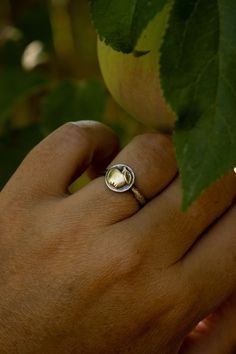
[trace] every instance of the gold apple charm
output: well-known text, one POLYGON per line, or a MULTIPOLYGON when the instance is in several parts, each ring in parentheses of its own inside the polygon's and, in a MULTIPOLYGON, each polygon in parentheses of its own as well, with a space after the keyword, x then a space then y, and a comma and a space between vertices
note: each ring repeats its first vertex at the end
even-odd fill
POLYGON ((116 165, 115 165, 108 169, 105 176, 105 180, 106 184, 109 188, 110 189, 117 192, 125 192, 131 189, 134 184, 135 180, 135 177, 133 172, 131 168, 126 165, 120 164, 116 165))

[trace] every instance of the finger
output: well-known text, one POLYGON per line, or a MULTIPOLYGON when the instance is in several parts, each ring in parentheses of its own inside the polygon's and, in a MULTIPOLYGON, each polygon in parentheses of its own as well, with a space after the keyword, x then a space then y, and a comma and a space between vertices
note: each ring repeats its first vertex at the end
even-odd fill
MULTIPOLYGON (((110 165, 121 163, 126 164, 134 170, 136 177, 135 185, 141 192, 147 200, 151 199, 167 186, 175 176, 177 172, 177 167, 171 141, 169 137, 157 134, 145 134, 137 137, 119 153, 110 165)), ((137 201, 131 192, 121 193, 117 193, 109 190, 105 184, 104 176, 93 181, 71 198, 69 209, 78 210, 78 202, 86 208, 93 208, 90 210, 96 210, 96 216, 109 224, 114 223, 127 217, 138 211, 140 207, 137 201)))
POLYGON ((236 326, 236 298, 235 293, 213 314, 204 320, 200 322, 187 338, 185 339, 179 354, 223 354, 227 353, 231 354, 235 353, 236 345, 236 334, 235 330, 236 326))
POLYGON ((181 212, 182 196, 182 192, 181 183, 179 178, 175 179, 159 196, 148 203, 146 207, 141 210, 138 214, 127 220, 123 221, 124 228, 134 229, 134 233, 142 234, 143 238, 151 237, 156 242, 153 242, 153 257, 157 257, 159 261, 165 264, 172 264, 181 258, 193 244, 200 235, 231 205, 236 195, 236 176, 234 172, 227 175, 211 187, 185 212, 181 212))
POLYGON ((102 167, 106 165, 114 156, 118 150, 118 139, 111 129, 98 122, 86 121, 81 121, 77 123, 68 123, 59 128, 32 150, 23 162, 10 183, 12 188, 19 190, 23 189, 28 191, 32 189, 42 194, 47 194, 54 195, 66 193, 69 185, 72 181, 86 170, 94 161, 102 167))
POLYGON ((198 322, 219 307, 232 293, 235 288, 236 280, 236 204, 234 204, 226 214, 213 226, 209 230, 195 245, 189 253, 183 258, 182 263, 183 277, 186 288, 185 287, 186 296, 192 301, 191 316, 198 322))

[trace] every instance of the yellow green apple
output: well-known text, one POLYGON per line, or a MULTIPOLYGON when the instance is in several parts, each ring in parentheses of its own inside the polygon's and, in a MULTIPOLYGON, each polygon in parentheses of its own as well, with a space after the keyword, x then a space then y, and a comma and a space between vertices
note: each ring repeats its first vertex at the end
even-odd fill
POLYGON ((163 96, 160 83, 160 77, 159 73, 160 69, 160 49, 163 37, 168 21, 172 3, 170 0, 148 25, 139 39, 134 52, 130 54, 126 54, 116 51, 99 39, 98 40, 98 55, 101 71, 106 84, 109 90, 117 102, 132 116, 147 125, 162 131, 170 132, 173 128, 175 120, 175 115, 167 104, 163 96))

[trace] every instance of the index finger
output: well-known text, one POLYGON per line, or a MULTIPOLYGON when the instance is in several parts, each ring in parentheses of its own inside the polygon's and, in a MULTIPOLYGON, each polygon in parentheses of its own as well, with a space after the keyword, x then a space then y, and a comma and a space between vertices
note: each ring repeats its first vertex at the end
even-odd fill
POLYGON ((10 189, 18 195, 23 191, 29 193, 36 192, 41 195, 60 195, 67 193, 68 187, 75 177, 79 177, 94 161, 101 166, 105 167, 118 151, 119 144, 118 139, 114 132, 109 128, 101 123, 90 121, 80 121, 76 123, 67 123, 56 130, 33 149, 24 160, 7 186, 8 190, 10 189))

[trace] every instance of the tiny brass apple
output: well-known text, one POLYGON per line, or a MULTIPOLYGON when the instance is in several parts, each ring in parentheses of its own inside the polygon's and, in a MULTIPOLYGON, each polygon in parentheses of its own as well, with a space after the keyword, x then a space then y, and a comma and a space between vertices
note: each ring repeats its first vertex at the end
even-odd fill
POLYGON ((119 169, 115 168, 111 170, 110 170, 109 174, 108 179, 109 184, 114 186, 116 188, 121 188, 125 186, 126 184, 130 184, 132 179, 132 177, 129 171, 124 167, 121 172, 119 169))

